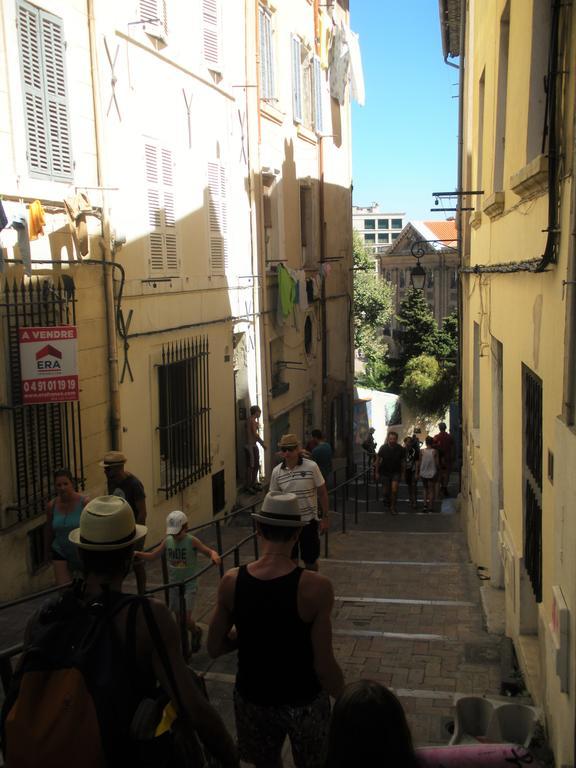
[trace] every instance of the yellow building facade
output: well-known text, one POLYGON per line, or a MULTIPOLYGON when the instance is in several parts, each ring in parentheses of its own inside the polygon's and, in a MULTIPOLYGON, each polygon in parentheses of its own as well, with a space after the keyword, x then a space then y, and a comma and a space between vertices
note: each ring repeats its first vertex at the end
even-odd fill
POLYGON ((576 30, 570 5, 536 0, 504 0, 447 2, 439 4, 445 56, 459 56, 461 83, 460 177, 459 190, 461 211, 462 424, 463 449, 462 506, 472 559, 491 579, 484 592, 488 605, 500 600, 505 612, 505 632, 513 643, 527 687, 542 711, 558 765, 574 765, 576 678, 576 582, 572 552, 576 537, 574 517, 574 471, 576 455, 574 368, 575 364, 574 281, 574 128, 576 30))
POLYGON ((309 428, 322 427, 333 436, 339 456, 347 456, 346 426, 351 420, 351 227, 350 86, 347 72, 335 99, 330 84, 334 40, 350 33, 346 0, 327 5, 307 0, 280 0, 275 3, 210 0, 113 3, 108 0, 48 0, 42 3, 0 1, 2 32, 0 95, 2 105, 0 191, 8 225, 1 231, 2 351, 0 443, 6 469, 0 481, 0 600, 52 584, 41 544, 45 502, 53 495, 52 470, 68 465, 80 486, 90 497, 106 491, 100 459, 110 448, 125 452, 127 466, 145 485, 150 545, 162 536, 167 512, 183 509, 194 525, 231 509, 244 478, 245 425, 250 404, 262 407, 262 433, 268 447, 261 471, 269 472, 278 435, 289 429, 304 438, 309 428), (29 406, 24 400, 18 327, 69 325, 76 325, 79 401, 29 406), (301 299, 279 318, 279 275, 283 268, 297 284, 301 299), (19 237, 22 219, 30 235, 30 210, 40 203, 45 227, 27 246, 19 237))

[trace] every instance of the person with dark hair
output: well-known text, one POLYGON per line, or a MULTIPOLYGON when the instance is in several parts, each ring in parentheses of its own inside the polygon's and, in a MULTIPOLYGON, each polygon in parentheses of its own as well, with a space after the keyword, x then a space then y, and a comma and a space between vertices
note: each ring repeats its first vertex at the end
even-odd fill
POLYGON ((321 429, 312 430, 312 435, 317 441, 316 446, 311 450, 311 459, 316 462, 321 472, 327 487, 332 475, 332 449, 330 445, 326 440, 321 429))
POLYGON ((261 414, 261 408, 257 405, 250 406, 250 416, 246 423, 246 440, 245 445, 246 467, 246 475, 245 490, 250 493, 256 493, 263 489, 258 480, 260 465, 260 455, 258 445, 259 443, 265 450, 266 446, 259 433, 260 427, 259 421, 261 414))
POLYGON ((220 583, 216 609, 209 628, 207 647, 212 659, 238 648, 238 667, 234 696, 236 724, 240 758, 260 768, 275 768, 282 765, 281 752, 286 735, 290 739, 295 767, 300 768, 317 768, 328 725, 330 710, 329 695, 340 696, 344 683, 342 672, 334 656, 332 644, 331 614, 334 598, 332 584, 325 576, 296 567, 291 557, 292 549, 307 521, 295 494, 271 492, 266 495, 259 512, 253 513, 261 543, 260 556, 255 562, 228 571, 220 583))
POLYGON ((405 455, 404 448, 398 444, 398 433, 392 430, 389 431, 385 442, 380 448, 376 457, 375 470, 375 479, 377 484, 381 476, 382 477, 384 500, 385 504, 389 504, 391 514, 397 514, 397 508, 396 504, 399 482, 404 469, 405 455))
POLYGON ((88 502, 88 497, 77 492, 75 488, 74 478, 68 468, 60 468, 54 474, 54 479, 57 496, 48 503, 46 510, 46 522, 44 528, 44 540, 46 560, 51 560, 53 567, 56 584, 60 586, 71 582, 73 577, 80 571, 81 565, 76 548, 70 542, 68 537, 70 532, 78 527, 82 510, 88 502))
POLYGON ((386 687, 376 682, 368 680, 360 680, 348 685, 334 705, 325 750, 323 768, 357 768, 361 766, 378 766, 382 768, 415 768, 419 765, 414 749, 411 735, 404 711, 397 697, 386 687))
POLYGON ((443 422, 438 423, 439 433, 434 436, 434 447, 438 450, 439 466, 439 474, 440 492, 446 497, 449 495, 448 484, 452 468, 454 453, 454 439, 447 430, 447 425, 443 422))
MULTIPOLYGON (((13 706, 4 722, 7 765, 59 765, 58 755, 66 754, 65 765, 104 765, 114 768, 141 764, 133 730, 142 728, 142 706, 158 697, 157 683, 169 698, 179 721, 179 732, 186 742, 193 742, 197 735, 208 751, 227 768, 239 768, 235 746, 220 717, 202 693, 183 658, 178 628, 167 606, 157 600, 123 592, 123 582, 131 567, 134 547, 141 543, 147 532, 146 527, 135 523, 132 509, 125 499, 111 495, 93 498, 82 511, 79 527, 69 534, 69 539, 78 549, 84 572, 83 589, 68 589, 47 603, 32 618, 27 627, 22 662, 25 670, 28 656, 32 659, 31 673, 38 678, 37 665, 48 659, 49 667, 43 672, 42 685, 48 685, 51 674, 58 675, 50 690, 59 692, 57 701, 42 699, 42 690, 29 705, 37 714, 36 728, 27 718, 31 711, 25 704, 13 706), (35 755, 34 760, 23 760, 21 751, 35 755), (57 637, 63 638, 56 652, 53 647, 57 637), (78 729, 85 735, 84 741, 78 739, 78 729), (82 686, 77 684, 80 669, 82 673, 82 686)), ((147 751, 153 748, 155 723, 151 735, 144 737, 147 751)), ((24 685, 16 699, 27 693, 24 685)))

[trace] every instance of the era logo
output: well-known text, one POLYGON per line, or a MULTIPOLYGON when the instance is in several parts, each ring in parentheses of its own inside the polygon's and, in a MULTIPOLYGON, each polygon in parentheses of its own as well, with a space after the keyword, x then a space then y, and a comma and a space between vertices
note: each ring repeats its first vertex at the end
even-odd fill
POLYGON ((49 344, 48 344, 36 353, 36 366, 39 371, 61 371, 61 361, 62 355, 61 351, 49 344))

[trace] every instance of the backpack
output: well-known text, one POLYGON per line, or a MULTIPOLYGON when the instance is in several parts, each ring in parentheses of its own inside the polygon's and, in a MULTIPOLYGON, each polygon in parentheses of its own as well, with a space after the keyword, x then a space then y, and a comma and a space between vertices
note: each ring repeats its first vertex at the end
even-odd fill
POLYGON ((135 614, 139 604, 147 602, 138 596, 106 592, 88 603, 77 586, 46 602, 31 621, 25 650, 19 664, 2 710, 1 733, 6 768, 64 768, 68 767, 99 768, 135 765, 130 759, 129 730, 131 720, 141 697, 130 670, 135 669, 134 660, 127 658, 131 644, 121 642, 113 619, 120 610, 129 604, 128 629, 135 623, 135 614))

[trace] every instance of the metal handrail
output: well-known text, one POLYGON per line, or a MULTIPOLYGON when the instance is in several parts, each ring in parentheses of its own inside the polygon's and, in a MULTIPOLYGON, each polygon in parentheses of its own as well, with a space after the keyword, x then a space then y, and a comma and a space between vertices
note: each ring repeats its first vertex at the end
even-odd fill
MULTIPOLYGON (((202 530, 211 526, 216 526, 217 545, 221 560, 219 567, 221 577, 224 572, 224 559, 233 553, 235 567, 240 566, 240 548, 250 541, 254 541, 254 556, 258 559, 258 547, 255 523, 252 518, 252 533, 234 544, 230 549, 222 553, 221 523, 257 506, 261 499, 249 505, 225 514, 219 518, 191 528, 190 532, 202 530)), ((365 485, 367 510, 369 505, 369 484, 368 479, 372 470, 370 465, 366 466, 366 457, 363 457, 363 469, 329 489, 328 494, 333 497, 334 505, 333 512, 338 513, 338 495, 340 491, 342 503, 342 513, 341 532, 346 533, 346 502, 351 484, 355 485, 354 518, 356 525, 358 521, 358 510, 359 482, 363 477, 365 485)), ((169 583, 163 566, 163 576, 166 580, 164 584, 145 590, 144 595, 153 595, 164 591, 167 603, 170 589, 178 589, 179 594, 180 634, 184 655, 188 656, 190 649, 186 620, 185 590, 187 584, 208 572, 215 564, 211 562, 182 582, 169 583)), ((23 642, 0 650, 0 680, 6 692, 13 674, 11 660, 23 651, 23 642)), ((12 607, 55 593, 71 585, 67 584, 54 587, 8 602, 0 604, 0 611, 12 607)), ((325 558, 329 557, 329 530, 324 534, 324 546, 325 558)), ((157 546, 157 544, 146 548, 146 552, 157 546)), ((162 560, 165 566, 165 556, 162 560)), ((347 473, 348 467, 344 467, 347 473)))

